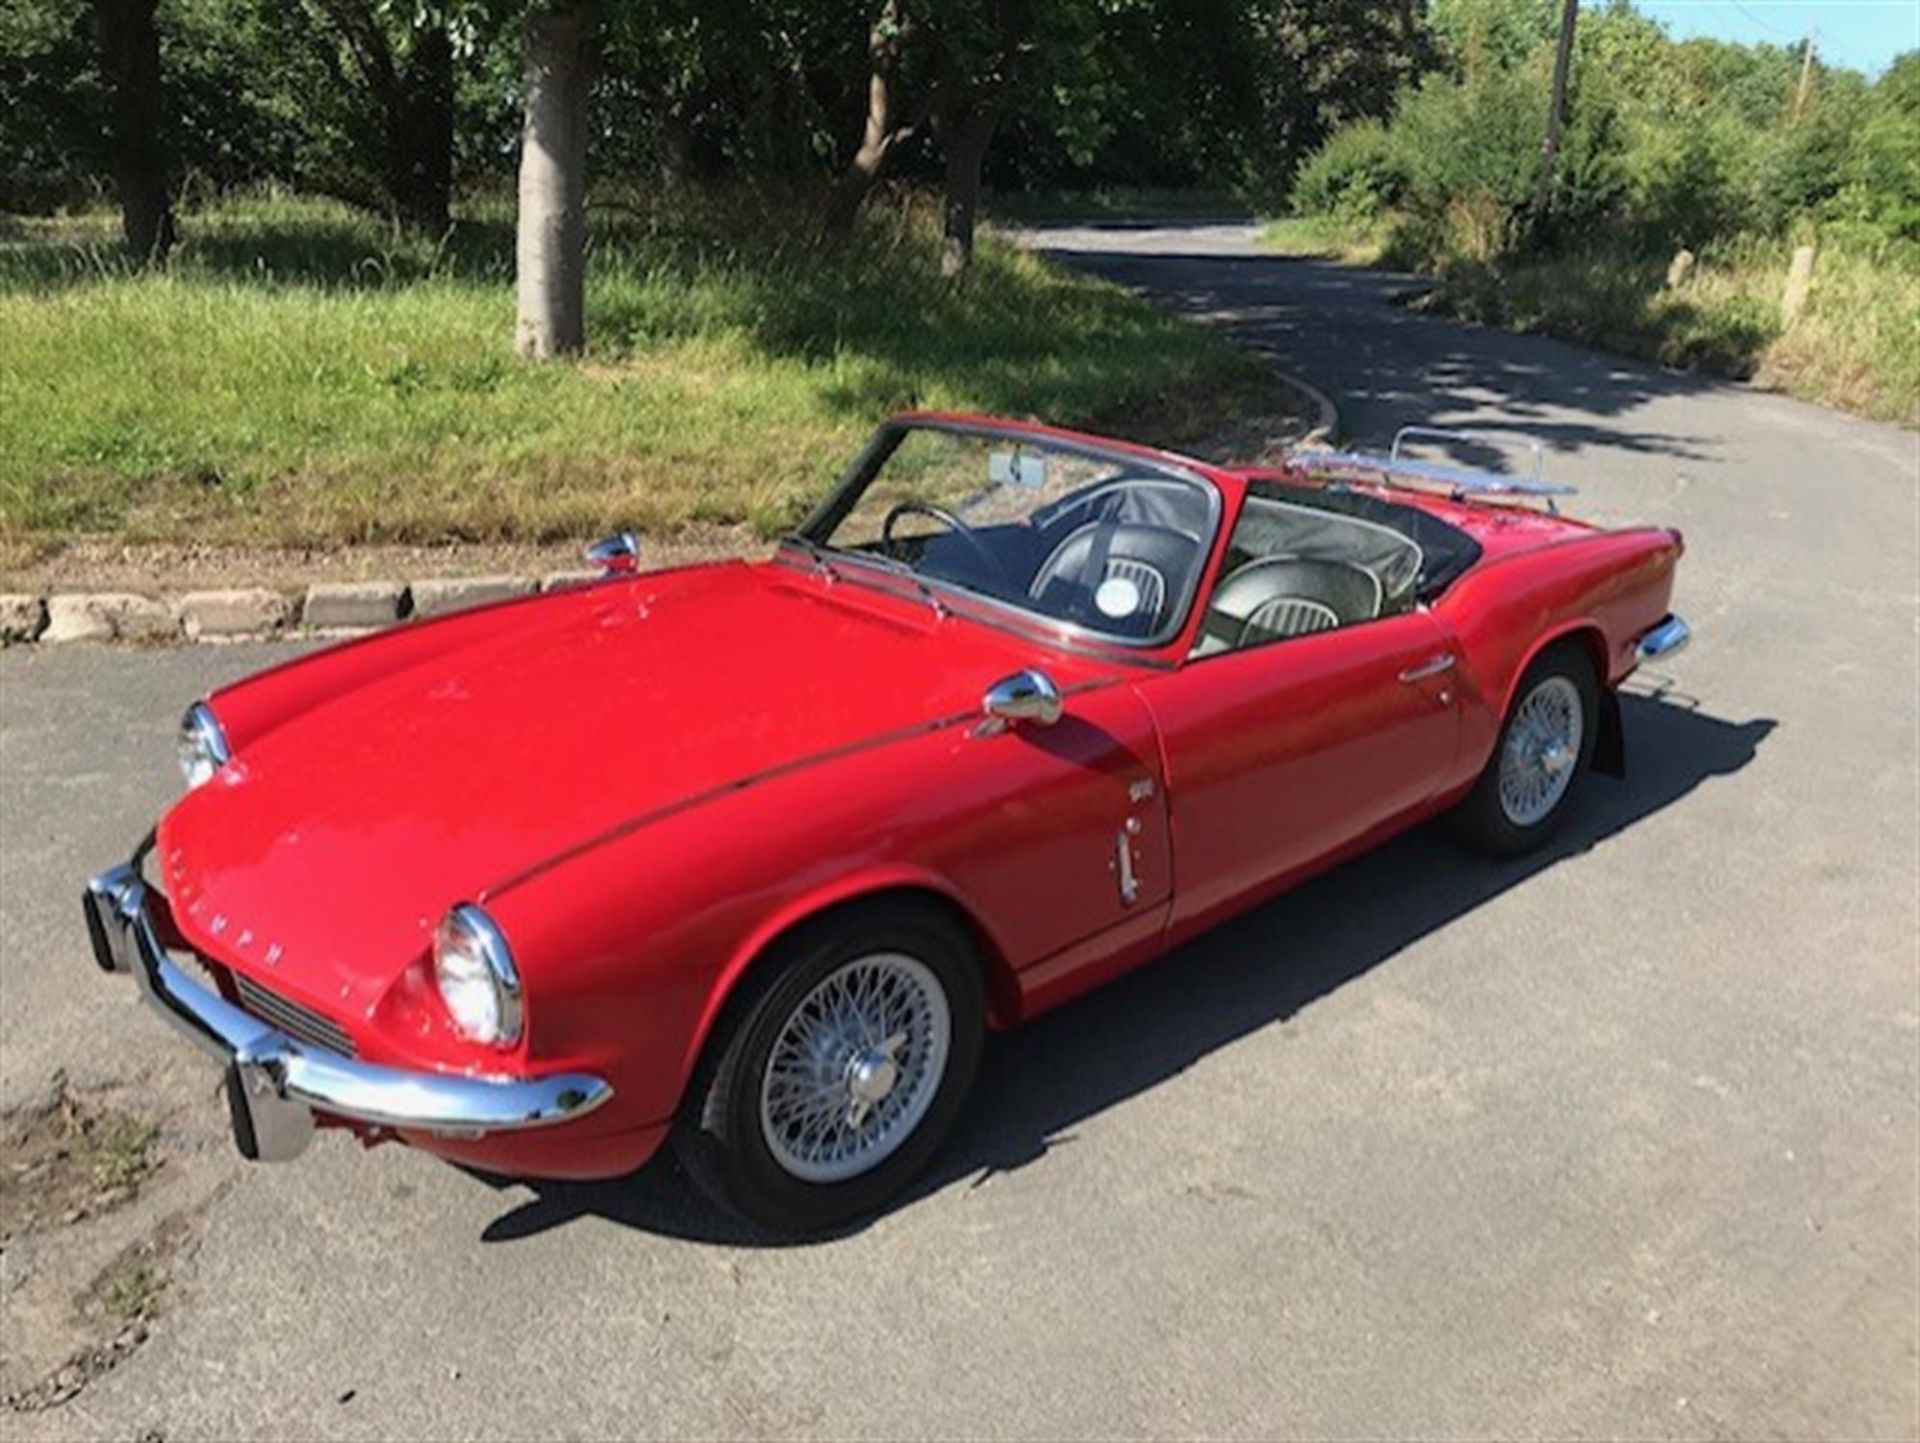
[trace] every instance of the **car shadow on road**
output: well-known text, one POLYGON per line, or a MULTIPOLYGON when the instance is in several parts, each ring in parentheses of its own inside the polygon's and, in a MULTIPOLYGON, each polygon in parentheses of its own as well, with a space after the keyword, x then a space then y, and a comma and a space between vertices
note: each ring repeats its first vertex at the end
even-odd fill
MULTIPOLYGON (((976 1091, 953 1137, 923 1179, 889 1210, 897 1210, 938 1189, 1038 1164, 1052 1148, 1071 1141, 1077 1124, 1177 1075, 1217 1049, 1260 1029, 1289 1021, 1317 999, 1394 958, 1410 945, 1543 871, 1580 854, 1686 797, 1704 783, 1747 767, 1776 724, 1772 719, 1726 722, 1671 694, 1622 696, 1628 751, 1628 779, 1592 778, 1563 831, 1547 848, 1525 858, 1498 863, 1458 850, 1432 827, 1417 829, 1179 948, 1162 959, 1010 1034, 991 1038, 976 1091)), ((688 1240, 751 1246, 778 1243, 726 1218, 696 1193, 664 1149, 660 1157, 630 1178, 591 1184, 479 1179, 514 1196, 513 1205, 484 1228, 483 1240, 508 1243, 590 1216, 688 1240)))

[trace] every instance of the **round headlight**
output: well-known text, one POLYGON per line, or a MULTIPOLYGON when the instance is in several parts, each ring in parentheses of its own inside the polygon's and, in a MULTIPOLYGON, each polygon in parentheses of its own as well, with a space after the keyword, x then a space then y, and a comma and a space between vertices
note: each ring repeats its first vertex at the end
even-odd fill
POLYGON ((519 977, 504 935, 482 909, 470 903, 453 907, 437 930, 434 941, 435 979, 441 998, 458 1032, 472 1040, 504 1047, 517 1041, 521 1027, 521 995, 519 977))
POLYGON ((195 703, 184 715, 178 739, 178 759, 188 790, 195 789, 209 781, 230 758, 231 753, 222 726, 206 703, 195 703))

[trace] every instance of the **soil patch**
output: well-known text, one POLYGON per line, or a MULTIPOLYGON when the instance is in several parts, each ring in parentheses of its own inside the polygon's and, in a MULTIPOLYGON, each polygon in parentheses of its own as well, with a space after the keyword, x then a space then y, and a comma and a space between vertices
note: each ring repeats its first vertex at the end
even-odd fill
POLYGON ((144 1119, 72 1094, 63 1075, 57 1075, 48 1100, 11 1118, 0 1135, 0 1248, 20 1234, 71 1225, 126 1205, 159 1162, 155 1149, 157 1128, 144 1119))

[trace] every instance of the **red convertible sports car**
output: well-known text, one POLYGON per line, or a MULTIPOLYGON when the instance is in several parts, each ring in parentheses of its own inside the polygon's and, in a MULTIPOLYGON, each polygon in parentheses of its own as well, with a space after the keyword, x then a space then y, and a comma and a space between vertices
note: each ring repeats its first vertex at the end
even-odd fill
POLYGON ((598 545, 599 582, 395 629, 297 659, 217 692, 188 711, 180 743, 187 790, 130 861, 91 882, 85 907, 94 953, 223 1066, 237 1146, 260 1161, 292 1157, 320 1124, 406 1142, 493 1173, 586 1179, 630 1173, 670 1136, 698 1183, 748 1220, 790 1232, 833 1227, 875 1209, 925 1165, 963 1106, 987 1029, 1016 1025, 1413 823, 1447 812, 1461 836, 1497 854, 1535 847, 1559 825, 1589 768, 1619 774, 1625 761, 1617 684, 1688 638, 1668 603, 1682 538, 1668 528, 1597 529, 1552 513, 1553 487, 1402 459, 1300 452, 1278 468, 1232 469, 1051 428, 965 416, 907 415, 883 425, 824 505, 768 559, 638 573, 631 536, 598 545))

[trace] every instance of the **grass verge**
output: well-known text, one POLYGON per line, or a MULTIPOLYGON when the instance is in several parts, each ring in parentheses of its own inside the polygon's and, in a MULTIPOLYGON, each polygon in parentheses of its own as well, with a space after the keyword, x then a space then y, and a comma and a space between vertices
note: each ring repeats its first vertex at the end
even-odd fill
POLYGON ((1376 225, 1346 222, 1332 217, 1308 215, 1285 217, 1268 221, 1262 228, 1260 240, 1266 247, 1285 255, 1336 260, 1352 264, 1371 265, 1380 261, 1386 248, 1387 236, 1383 228, 1376 225))
POLYGON ((1579 341, 1663 364, 1756 381, 1807 400, 1869 417, 1920 428, 1920 247, 1831 236, 1820 248, 1809 306, 1791 327, 1782 323, 1780 304, 1792 250, 1788 243, 1746 237, 1702 248, 1691 274, 1677 285, 1667 284, 1669 258, 1604 240, 1546 258, 1494 261, 1413 245, 1388 221, 1345 223, 1329 217, 1299 217, 1271 224, 1262 235, 1267 244, 1286 253, 1324 256, 1361 264, 1384 263, 1429 272, 1437 281, 1427 306, 1465 319, 1579 341))
POLYGON ((1280 387, 1252 358, 1118 290, 989 241, 964 284, 939 277, 929 219, 918 207, 877 209, 849 245, 824 255, 807 240, 796 203, 735 196, 664 210, 597 209, 590 232, 587 356, 577 364, 523 365, 512 358, 511 229, 505 212, 475 211, 437 246, 396 236, 379 223, 333 203, 273 196, 230 201, 183 218, 183 242, 164 272, 129 275, 113 257, 113 220, 104 215, 0 224, 0 543, 18 558, 79 538, 266 546, 555 540, 627 525, 658 535, 716 523, 779 531, 821 494, 876 419, 914 405, 1033 416, 1175 445, 1249 409, 1285 409, 1280 387))

